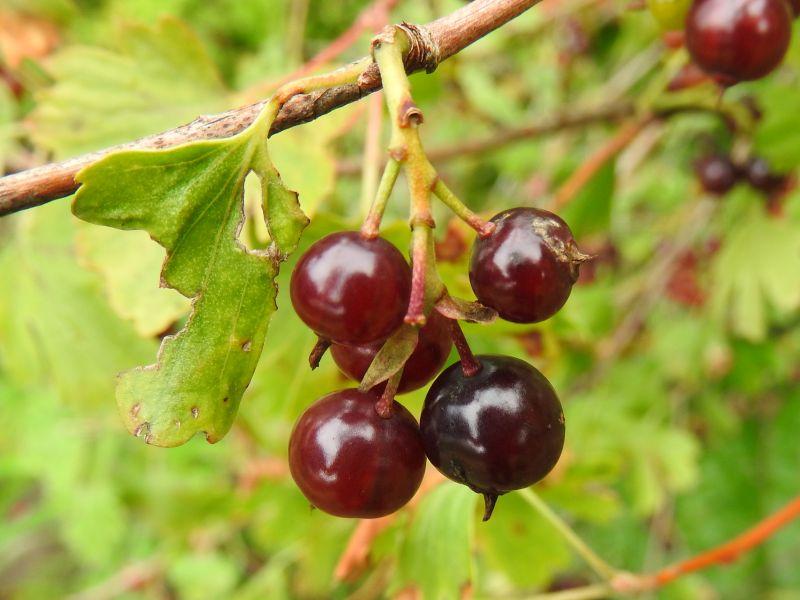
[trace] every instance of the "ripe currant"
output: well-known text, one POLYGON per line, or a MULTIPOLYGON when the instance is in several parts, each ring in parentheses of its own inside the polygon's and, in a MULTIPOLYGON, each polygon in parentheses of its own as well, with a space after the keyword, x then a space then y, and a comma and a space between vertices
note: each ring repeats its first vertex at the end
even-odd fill
POLYGON ((712 154, 701 158, 695 163, 695 171, 700 183, 704 190, 710 194, 721 196, 729 192, 735 185, 739 177, 738 170, 729 157, 718 154, 712 154))
POLYGON ((767 75, 781 63, 790 43, 792 27, 791 9, 786 0, 695 0, 688 14, 686 22, 686 45, 693 59, 701 68, 714 77, 723 85, 732 85, 740 81, 755 80, 767 75))
POLYGON ((312 505, 335 516, 357 518, 375 518, 395 512, 409 501, 420 485, 425 469, 425 455, 417 422, 405 408, 394 402, 390 418, 381 418, 374 408, 378 398, 375 394, 348 389, 324 396, 305 411, 296 424, 289 441, 289 466, 295 482, 312 505))
POLYGON ((426 454, 433 465, 448 477, 484 495, 486 506, 484 521, 490 517, 497 497, 507 492, 529 486, 545 477, 557 463, 563 448, 565 433, 563 410, 553 388, 540 372, 524 361, 506 356, 478 356, 481 368, 476 375, 466 377, 459 362, 445 370, 433 383, 426 397, 420 420, 420 425, 426 454))
POLYGON ((553 213, 533 208, 514 208, 496 215, 492 220, 497 228, 488 238, 477 240, 473 248, 469 275, 473 291, 480 302, 495 309, 504 320, 520 323, 535 323, 551 317, 565 304, 579 275, 579 265, 590 257, 579 251, 571 231, 565 222, 553 213))
MULTIPOLYGON (((434 311, 429 317, 426 325, 420 329, 417 346, 405 364, 397 392, 404 393, 418 389, 430 382, 443 367, 449 355, 452 345, 446 318, 434 311)), ((361 381, 381 347, 381 343, 364 346, 347 346, 340 344, 332 344, 331 349, 332 357, 344 374, 355 381, 361 381)), ((380 391, 382 387, 375 390, 380 391)))
POLYGON ((290 289, 292 303, 299 317, 323 339, 346 344, 368 344, 385 340, 402 322, 409 301, 411 281, 411 271, 402 254, 390 243, 380 238, 367 239, 355 232, 342 232, 329 235, 316 242, 299 260, 292 274, 290 289))

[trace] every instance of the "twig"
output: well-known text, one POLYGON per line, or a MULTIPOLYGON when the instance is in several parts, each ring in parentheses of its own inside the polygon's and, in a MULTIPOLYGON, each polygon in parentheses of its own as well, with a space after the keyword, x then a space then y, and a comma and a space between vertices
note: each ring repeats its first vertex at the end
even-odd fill
POLYGON ((597 574, 607 581, 612 581, 619 573, 601 558, 575 533, 573 529, 530 489, 526 488, 518 492, 525 501, 536 509, 538 513, 557 529, 567 542, 591 567, 597 574))
MULTIPOLYGON (((427 152, 428 158, 434 163, 440 163, 470 155, 479 155, 503 148, 509 145, 535 137, 585 127, 589 125, 615 121, 631 115, 632 106, 625 102, 617 102, 610 105, 568 113, 559 113, 518 128, 503 130, 491 136, 482 139, 468 140, 455 145, 435 148, 427 152)), ((338 173, 345 176, 357 174, 360 168, 360 161, 341 162, 337 169, 338 173)))
POLYGON ((386 24, 385 20, 400 0, 377 0, 364 9, 348 29, 299 68, 293 72, 277 80, 258 84, 245 92, 244 97, 253 99, 261 97, 280 86, 295 79, 306 76, 321 67, 339 58, 344 52, 357 43, 360 37, 365 31, 381 27, 386 24))
MULTIPOLYGON (((123 150, 167 148, 193 141, 224 138, 240 132, 250 125, 260 113, 266 100, 217 115, 203 116, 188 124, 169 131, 58 163, 47 165, 0 179, 0 216, 39 205, 74 193, 78 186, 74 179, 76 173, 112 152, 123 150)), ((476 0, 423 27, 414 41, 413 51, 406 56, 405 67, 407 72, 436 68, 436 64, 450 57, 533 6, 541 0, 476 0)), ((270 135, 315 119, 335 109, 362 98, 382 87, 378 67, 373 64, 353 83, 334 85, 308 93, 298 93, 286 99, 270 129, 270 135)))
POLYGON ((647 115, 624 125, 617 133, 591 155, 568 179, 559 189, 550 205, 550 209, 557 212, 574 199, 577 195, 600 169, 633 141, 638 134, 655 118, 651 115, 647 115))
POLYGON ((652 582, 654 587, 661 587, 675 580, 684 575, 714 566, 727 564, 735 560, 745 553, 760 545, 779 530, 800 517, 800 495, 786 505, 751 528, 733 539, 712 549, 694 557, 665 568, 648 577, 652 582))

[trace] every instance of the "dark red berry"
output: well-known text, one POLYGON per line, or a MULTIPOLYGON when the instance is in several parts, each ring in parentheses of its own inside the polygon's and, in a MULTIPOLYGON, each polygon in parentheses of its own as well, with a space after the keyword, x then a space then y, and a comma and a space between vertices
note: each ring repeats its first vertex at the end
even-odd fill
MULTIPOLYGON (((417 346, 405 365, 398 389, 398 393, 405 393, 421 388, 430 382, 443 367, 449 355, 452 344, 446 318, 434 311, 429 317, 425 326, 420 330, 417 346)), ((337 344, 331 345, 331 353, 334 360, 344 374, 355 381, 361 381, 381 347, 381 343, 364 346, 348 346, 337 344)), ((383 390, 382 386, 375 391, 383 390)))
POLYGON ((420 485, 425 469, 425 456, 417 422, 407 409, 395 402, 390 419, 380 418, 375 409, 378 396, 348 388, 325 396, 308 408, 295 425, 289 444, 289 466, 295 482, 312 505, 335 516, 354 518, 375 518, 395 512, 409 501, 420 485))
POLYGON ((551 317, 565 304, 578 277, 580 263, 590 258, 579 251, 569 227, 562 219, 550 212, 531 208, 514 208, 496 215, 492 220, 496 225, 495 231, 486 238, 476 240, 471 258, 470 279, 473 291, 480 302, 496 310, 503 319, 519 323, 535 323, 551 317))
POLYGON ((410 295, 411 271, 402 254, 392 245, 381 238, 366 239, 356 232, 341 232, 329 235, 315 243, 299 260, 292 274, 290 291, 293 307, 302 320, 322 338, 340 343, 360 345, 385 340, 403 321, 410 295))
POLYGON ((800 0, 789 0, 790 7, 792 10, 793 15, 796 17, 800 15, 800 0))
POLYGON ((736 185, 739 175, 738 169, 727 156, 714 154, 699 159, 695 164, 695 171, 701 185, 705 191, 711 194, 720 196, 726 194, 736 185))
POLYGON ((768 162, 762 158, 752 158, 747 163, 744 170, 748 183, 754 188, 768 194, 770 194, 781 188, 785 182, 785 177, 773 172, 768 162))
POLYGON ((694 61, 723 85, 731 85, 737 82, 758 79, 773 71, 782 61, 790 44, 792 15, 786 0, 695 0, 688 14, 686 24, 686 45, 694 61))
POLYGON ((551 385, 539 371, 524 361, 507 356, 478 356, 482 368, 475 376, 466 377, 459 362, 450 366, 433 383, 426 397, 420 420, 420 425, 426 453, 433 465, 449 478, 483 494, 486 501, 486 512, 484 520, 488 519, 498 496, 507 492, 529 486, 545 477, 557 463, 563 449, 565 430, 562 407, 551 385))

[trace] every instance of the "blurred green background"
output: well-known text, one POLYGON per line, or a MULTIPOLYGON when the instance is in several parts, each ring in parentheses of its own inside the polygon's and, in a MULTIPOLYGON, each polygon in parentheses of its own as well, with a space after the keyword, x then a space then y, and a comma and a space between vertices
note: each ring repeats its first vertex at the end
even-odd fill
MULTIPOLYGON (((367 563, 343 581, 333 575, 356 523, 312 511, 285 471, 286 444, 294 419, 317 397, 346 385, 328 357, 313 374, 304 359, 315 340, 293 313, 285 291, 292 259, 280 275, 279 313, 270 326, 265 349, 233 430, 216 446, 197 438, 177 449, 150 448, 124 431, 114 400, 114 374, 155 360, 159 337, 180 327, 190 307, 176 292, 157 288, 163 251, 142 232, 122 232, 78 222, 65 200, 0 220, 0 599, 249 598, 524 598, 549 589, 593 581, 590 572, 553 528, 518 494, 503 496, 490 523, 480 523, 477 497, 455 484, 441 484, 375 538, 367 563)), ((720 200, 702 194, 691 165, 706 149, 767 157, 776 169, 790 174, 800 161, 800 44, 794 42, 784 67, 763 81, 735 87, 721 101, 735 111, 755 102, 763 116, 736 136, 711 112, 683 112, 649 126, 562 211, 585 250, 597 254, 561 314, 534 327, 500 323, 464 328, 475 351, 516 355, 537 365, 553 383, 565 403, 568 442, 559 467, 535 490, 609 562, 628 571, 651 571, 728 539, 794 497, 800 484, 800 192, 769 199, 742 184, 720 200)), ((119 143, 243 103, 300 66, 348 27, 366 6, 365 0, 0 0, 0 167, 10 172, 119 143)), ((652 16, 623 0, 550 0, 440 66, 436 73, 412 76, 415 98, 426 115, 422 141, 435 153, 579 109, 662 101, 664 83, 686 57, 666 51, 652 16)), ((619 127, 600 122, 434 161, 442 176, 469 206, 488 215, 513 205, 546 205, 554 190, 619 127)), ((297 253, 330 230, 357 227, 363 211, 359 170, 366 129, 365 101, 274 137, 270 144, 277 166, 313 220, 297 253)), ((657 593, 662 598, 800 599, 800 526, 794 525, 737 562, 682 579, 657 593)), ((471 233, 442 210, 437 213, 441 273, 454 295, 471 297, 466 273, 471 233)), ((400 0, 392 19, 424 23, 463 5, 456 0, 400 0)), ((406 193, 399 185, 385 220, 386 236, 407 248, 406 193)), ((338 59, 343 62, 365 54, 371 34, 368 30, 338 59)), ((686 103, 705 102, 716 92, 707 86, 686 92, 686 103)), ((401 399, 418 415, 425 390, 401 399)), ((246 232, 255 246, 264 234, 255 227, 246 232)))

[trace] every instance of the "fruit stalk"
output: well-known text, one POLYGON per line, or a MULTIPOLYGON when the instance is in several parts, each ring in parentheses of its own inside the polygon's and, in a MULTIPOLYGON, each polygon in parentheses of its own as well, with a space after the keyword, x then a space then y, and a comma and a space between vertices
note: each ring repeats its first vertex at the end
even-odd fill
POLYGON ((469 345, 457 320, 453 319, 448 319, 448 324, 453 342, 459 355, 463 373, 467 377, 471 377, 478 373, 481 368, 481 364, 474 355, 469 345))

